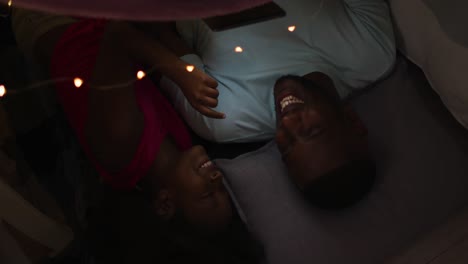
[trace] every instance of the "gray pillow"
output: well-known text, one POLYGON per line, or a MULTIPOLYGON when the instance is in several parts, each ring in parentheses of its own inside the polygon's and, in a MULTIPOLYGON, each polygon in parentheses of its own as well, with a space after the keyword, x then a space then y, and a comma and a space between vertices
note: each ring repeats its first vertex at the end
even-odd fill
POLYGON ((464 0, 389 0, 392 12, 395 30, 398 37, 398 46, 401 51, 424 71, 426 76, 434 90, 439 94, 445 104, 458 121, 468 129, 468 79, 466 74, 468 67, 468 36, 466 28, 468 21, 466 14, 468 7, 468 1, 464 0))
POLYGON ((268 263, 292 263, 340 264, 347 263, 372 264, 381 263, 388 257, 396 253, 423 232, 434 226, 468 203, 468 134, 451 116, 427 84, 423 75, 416 67, 400 61, 394 74, 369 92, 356 98, 353 103, 368 127, 372 152, 376 159, 378 168, 378 180, 376 186, 366 199, 353 208, 338 212, 326 212, 306 205, 288 178, 275 144, 271 143, 259 150, 239 157, 233 160, 218 160, 217 163, 225 173, 227 181, 252 232, 265 246, 268 263))

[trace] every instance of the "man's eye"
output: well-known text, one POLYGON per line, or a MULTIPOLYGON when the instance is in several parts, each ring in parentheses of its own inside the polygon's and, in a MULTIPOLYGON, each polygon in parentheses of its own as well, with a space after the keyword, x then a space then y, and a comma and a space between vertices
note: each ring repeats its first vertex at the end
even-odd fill
POLYGON ((313 140, 319 136, 323 133, 324 129, 319 127, 317 127, 308 130, 306 135, 305 136, 301 138, 301 142, 307 143, 313 140))

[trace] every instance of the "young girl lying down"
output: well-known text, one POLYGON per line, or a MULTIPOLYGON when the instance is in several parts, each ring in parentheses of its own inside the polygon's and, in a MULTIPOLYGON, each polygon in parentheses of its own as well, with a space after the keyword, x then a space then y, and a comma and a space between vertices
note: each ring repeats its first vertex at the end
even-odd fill
MULTIPOLYGON (((113 197, 110 215, 116 215, 108 225, 117 225, 122 232, 117 234, 121 238, 123 247, 130 250, 125 258, 131 263, 152 262, 166 260, 170 263, 178 261, 186 263, 258 263, 260 254, 251 247, 253 243, 233 207, 229 196, 223 184, 221 171, 210 160, 202 146, 192 146, 189 134, 181 119, 155 85, 147 78, 134 82, 139 65, 155 65, 157 71, 176 80, 183 86, 212 81, 196 71, 188 73, 184 62, 172 53, 131 26, 125 23, 86 19, 71 21, 67 19, 21 10, 17 10, 14 25, 19 41, 34 41, 27 38, 44 31, 31 46, 38 60, 50 69, 51 78, 65 80, 56 82, 58 98, 84 150, 104 181, 116 192, 113 197), (83 81, 81 86, 72 81, 77 76, 83 81)), ((216 94, 216 89, 202 88, 216 94)))

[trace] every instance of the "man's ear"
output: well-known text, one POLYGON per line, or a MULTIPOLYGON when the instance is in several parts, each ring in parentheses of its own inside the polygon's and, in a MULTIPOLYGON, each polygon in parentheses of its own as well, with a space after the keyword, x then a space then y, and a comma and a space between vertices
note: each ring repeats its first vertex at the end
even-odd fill
POLYGON ((359 136, 366 137, 368 133, 367 127, 365 125, 360 117, 354 109, 348 104, 347 103, 344 107, 344 111, 345 117, 351 129, 355 134, 359 136))
POLYGON ((161 190, 157 195, 157 196, 153 202, 155 210, 156 213, 158 217, 164 220, 169 220, 174 216, 175 212, 175 206, 173 198, 171 194, 168 190, 161 190))

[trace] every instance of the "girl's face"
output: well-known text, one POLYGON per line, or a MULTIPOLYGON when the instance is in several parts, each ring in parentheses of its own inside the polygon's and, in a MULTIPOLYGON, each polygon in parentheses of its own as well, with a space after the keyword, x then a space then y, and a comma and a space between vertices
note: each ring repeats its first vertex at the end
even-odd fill
POLYGON ((207 234, 217 233, 226 229, 231 222, 233 215, 232 207, 229 195, 223 184, 223 174, 209 158, 206 153, 204 148, 200 146, 195 146, 183 153, 178 161, 168 182, 167 188, 172 194, 174 205, 188 224, 197 230, 207 234))

